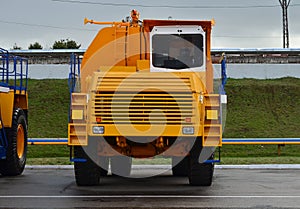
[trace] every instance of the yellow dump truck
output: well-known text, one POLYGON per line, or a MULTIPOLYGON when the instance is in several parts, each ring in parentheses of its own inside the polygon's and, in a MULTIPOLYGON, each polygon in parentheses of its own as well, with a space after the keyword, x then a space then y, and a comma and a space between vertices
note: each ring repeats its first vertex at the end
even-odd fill
POLYGON ((26 161, 27 145, 27 126, 28 122, 27 118, 28 110, 27 82, 28 68, 28 61, 23 58, 11 55, 7 50, 0 48, 0 175, 12 176, 21 174, 24 169, 26 161))
POLYGON ((188 20, 139 20, 139 13, 132 9, 130 17, 120 22, 101 22, 85 19, 85 23, 110 25, 100 30, 82 57, 74 57, 69 78, 71 94, 70 114, 68 128, 68 144, 71 148, 71 159, 74 163, 75 176, 77 185, 98 185, 101 177, 107 175, 110 161, 111 174, 129 177, 133 158, 172 157, 172 168, 174 176, 187 176, 191 185, 211 186, 214 167, 214 149, 222 144, 222 119, 221 102, 223 98, 218 92, 214 93, 213 65, 210 52, 211 48, 211 32, 214 21, 188 20))

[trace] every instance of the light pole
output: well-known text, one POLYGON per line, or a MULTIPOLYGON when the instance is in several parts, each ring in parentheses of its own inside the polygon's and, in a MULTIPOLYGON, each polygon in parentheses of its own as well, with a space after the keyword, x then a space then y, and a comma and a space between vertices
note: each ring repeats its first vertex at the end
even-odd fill
POLYGON ((287 10, 291 0, 279 0, 280 4, 282 8, 283 25, 283 48, 289 48, 289 38, 288 21, 288 10, 287 10))

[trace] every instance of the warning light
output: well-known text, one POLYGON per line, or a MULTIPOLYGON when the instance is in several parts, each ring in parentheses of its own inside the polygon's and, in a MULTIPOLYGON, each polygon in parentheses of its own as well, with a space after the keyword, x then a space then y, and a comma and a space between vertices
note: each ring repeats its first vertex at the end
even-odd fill
POLYGON ((187 123, 191 123, 191 119, 192 118, 188 117, 186 118, 185 119, 186 124, 187 123))
POLYGON ((102 119, 101 121, 101 117, 97 117, 96 120, 97 123, 101 123, 102 119))

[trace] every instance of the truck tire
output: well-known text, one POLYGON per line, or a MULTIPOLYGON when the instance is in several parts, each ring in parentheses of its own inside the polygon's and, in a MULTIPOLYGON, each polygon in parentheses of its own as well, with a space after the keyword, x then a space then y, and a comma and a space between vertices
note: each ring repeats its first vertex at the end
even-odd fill
POLYGON ((132 158, 131 157, 123 156, 115 156, 110 158, 111 162, 110 160, 111 164, 111 173, 114 175, 125 177, 129 177, 131 172, 132 160, 132 158))
POLYGON ((99 163, 100 167, 100 176, 107 176, 108 172, 109 164, 109 157, 102 157, 102 155, 99 159, 100 163, 99 161, 100 165, 99 163))
POLYGON ((26 118, 24 111, 19 108, 14 110, 13 114, 12 123, 12 127, 5 129, 6 134, 8 142, 7 152, 6 155, 6 159, 0 161, 0 173, 5 176, 13 176, 20 175, 23 171, 25 167, 26 162, 27 148, 27 142, 28 132, 26 118))
MULTIPOLYGON (((189 181, 190 185, 201 186, 211 186, 213 177, 214 168, 214 164, 212 163, 199 163, 199 156, 202 149, 202 139, 197 139, 193 147, 190 152, 190 162, 189 177, 189 181)), ((213 157, 213 153, 211 157, 212 159, 213 157)))
POLYGON ((75 158, 86 159, 86 162, 74 162, 74 167, 76 183, 79 186, 92 186, 99 185, 100 183, 101 170, 99 166, 94 162, 89 157, 85 152, 81 146, 75 146, 74 149, 74 154, 75 158))
POLYGON ((187 177, 189 172, 189 160, 190 162, 189 156, 185 156, 184 158, 180 157, 172 157, 172 168, 173 176, 178 176, 187 177))

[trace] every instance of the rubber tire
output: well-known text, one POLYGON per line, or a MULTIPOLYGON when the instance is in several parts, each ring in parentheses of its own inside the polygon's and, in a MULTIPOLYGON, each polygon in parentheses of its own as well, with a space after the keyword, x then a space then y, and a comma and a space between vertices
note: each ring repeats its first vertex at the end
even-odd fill
POLYGON ((92 161, 81 146, 75 146, 74 149, 74 154, 75 158, 86 159, 86 162, 74 162, 74 167, 76 184, 79 186, 95 186, 100 184, 101 169, 100 168, 96 163, 92 161))
POLYGON ((24 170, 26 162, 27 150, 28 131, 25 113, 22 109, 19 108, 14 110, 12 118, 12 127, 10 128, 6 128, 5 130, 8 142, 8 146, 6 155, 6 159, 0 161, 0 173, 4 176, 14 176, 22 174, 24 170), (24 147, 23 152, 21 157, 18 156, 17 147, 18 128, 20 124, 21 125, 23 129, 24 133, 24 147))
POLYGON ((115 175, 125 177, 129 177, 131 172, 132 163, 132 159, 131 157, 123 156, 115 156, 110 158, 111 167, 111 171, 112 175, 115 175))
MULTIPOLYGON (((197 139, 193 147, 190 152, 190 161, 189 166, 190 164, 189 175, 189 183, 190 185, 201 186, 211 186, 212 184, 213 175, 214 171, 214 164, 212 163, 199 163, 198 160, 200 153, 202 149, 202 141, 201 139, 197 139)), ((213 159, 213 153, 212 155, 211 159, 212 157, 213 159)))
POLYGON ((190 161, 189 156, 184 156, 186 157, 172 157, 172 168, 173 176, 176 176, 187 177, 189 173, 189 163, 190 161))

